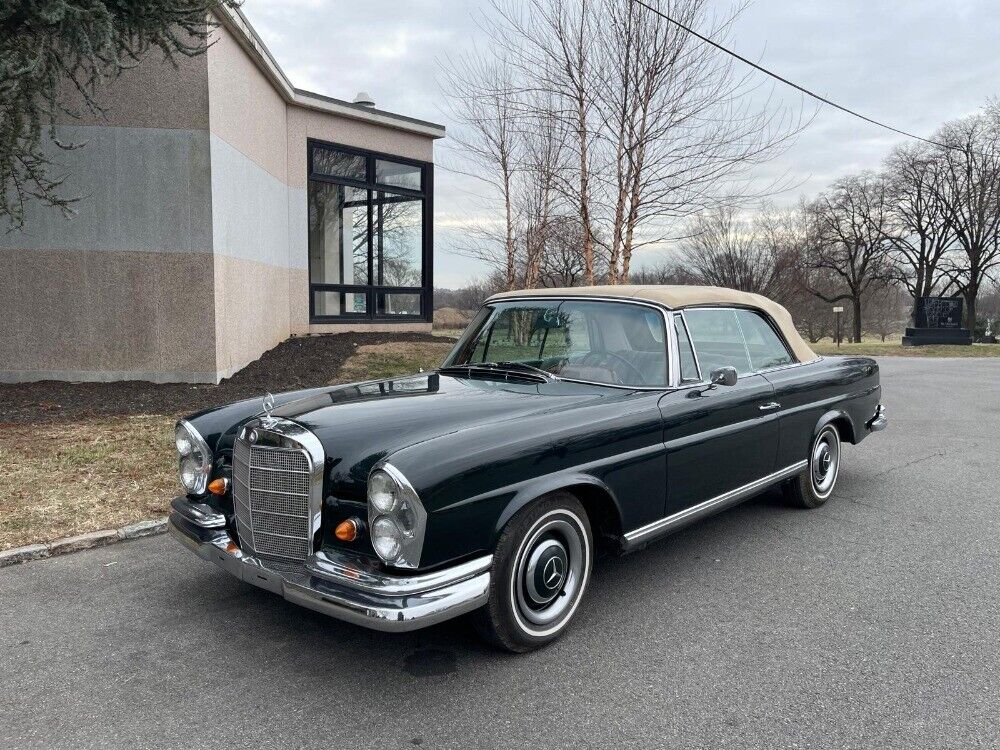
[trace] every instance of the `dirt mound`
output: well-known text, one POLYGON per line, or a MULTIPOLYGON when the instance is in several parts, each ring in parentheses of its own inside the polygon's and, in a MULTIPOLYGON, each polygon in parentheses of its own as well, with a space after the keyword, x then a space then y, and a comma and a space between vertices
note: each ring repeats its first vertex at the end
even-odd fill
POLYGON ((474 311, 465 311, 450 307, 446 307, 434 310, 433 325, 436 328, 463 328, 468 325, 474 315, 474 311))

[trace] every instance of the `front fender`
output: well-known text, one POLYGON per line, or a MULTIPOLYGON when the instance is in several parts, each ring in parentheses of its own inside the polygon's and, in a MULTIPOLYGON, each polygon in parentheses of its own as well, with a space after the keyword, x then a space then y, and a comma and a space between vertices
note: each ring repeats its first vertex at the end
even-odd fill
MULTIPOLYGON (((543 496, 553 492, 563 490, 579 495, 578 488, 586 488, 592 497, 596 495, 598 501, 609 505, 620 526, 621 510, 618 499, 612 489, 604 482, 595 476, 581 472, 568 472, 543 477, 527 482, 517 490, 497 518, 493 529, 492 544, 495 544, 504 527, 520 511, 543 496)), ((586 498, 579 498, 587 505, 586 498)))

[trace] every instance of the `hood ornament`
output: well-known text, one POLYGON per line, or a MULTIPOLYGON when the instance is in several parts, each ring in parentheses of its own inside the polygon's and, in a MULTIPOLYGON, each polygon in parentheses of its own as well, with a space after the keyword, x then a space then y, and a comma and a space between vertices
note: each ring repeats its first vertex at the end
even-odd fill
POLYGON ((265 415, 261 421, 263 425, 269 427, 273 425, 278 421, 272 416, 275 404, 274 396, 269 392, 267 392, 263 399, 263 408, 265 415))

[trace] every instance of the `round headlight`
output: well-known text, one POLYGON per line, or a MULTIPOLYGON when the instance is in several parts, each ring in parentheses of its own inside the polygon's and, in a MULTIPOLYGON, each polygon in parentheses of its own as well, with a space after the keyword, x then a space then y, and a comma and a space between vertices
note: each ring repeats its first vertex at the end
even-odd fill
POLYGON ((194 450, 194 446, 189 433, 184 426, 178 425, 175 432, 175 442, 178 453, 182 456, 189 456, 194 450))
POLYGON ((399 499, 400 487, 396 482, 386 471, 376 470, 370 475, 368 486, 368 499, 373 509, 380 514, 387 514, 392 512, 396 509, 399 499))
POLYGON ((201 474, 201 463, 193 456, 189 455, 181 458, 179 468, 179 472, 180 480, 185 489, 193 493, 197 488, 201 474))
POLYGON ((202 438, 193 426, 183 420, 177 424, 175 432, 175 444, 179 453, 178 472, 180 481, 185 490, 190 494, 200 495, 206 493, 208 479, 211 472, 212 454, 202 438))
POLYGON ((381 516, 376 518, 371 527, 372 543, 378 555, 384 560, 388 562, 396 560, 402 552, 402 533, 395 522, 390 518, 381 516))
POLYGON ((367 486, 369 527, 372 545, 377 555, 384 562, 395 567, 414 568, 419 566, 427 517, 427 513, 416 491, 404 474, 391 464, 384 463, 370 473, 367 486))

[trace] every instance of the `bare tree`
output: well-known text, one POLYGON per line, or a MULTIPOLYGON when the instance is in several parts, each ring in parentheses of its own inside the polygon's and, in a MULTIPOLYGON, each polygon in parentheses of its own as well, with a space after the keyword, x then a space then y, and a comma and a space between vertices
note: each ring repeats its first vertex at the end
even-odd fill
MULTIPOLYGON (((522 158, 520 133, 523 110, 517 102, 518 91, 513 68, 505 58, 490 58, 477 54, 470 54, 447 66, 444 73, 452 114, 463 126, 452 137, 461 147, 469 167, 464 173, 484 182, 498 196, 503 207, 502 259, 506 289, 516 288, 515 208, 513 204, 514 182, 522 158)), ((475 232, 477 242, 468 248, 469 254, 491 264, 496 260, 491 247, 494 238, 491 231, 475 232)))
MULTIPOLYGON (((602 27, 596 46, 603 51, 606 80, 596 99, 602 117, 601 137, 609 152, 608 205, 614 207, 610 220, 609 283, 628 282, 633 251, 644 245, 662 241, 672 220, 736 198, 732 191, 733 182, 740 174, 780 152, 802 125, 802 119, 752 103, 748 78, 736 75, 732 58, 723 56, 662 17, 633 2, 602 0, 602 27)), ((652 0, 654 4, 687 26, 704 26, 714 38, 725 38, 743 6, 721 21, 708 16, 706 0, 652 0)))
MULTIPOLYGON (((608 283, 628 282, 635 250, 671 236, 674 221, 733 198, 732 182, 785 147, 801 125, 801 119, 753 98, 749 78, 736 76, 734 62, 637 3, 619 0, 493 0, 481 23, 502 66, 477 57, 477 64, 453 63, 445 77, 447 93, 459 104, 458 119, 472 134, 458 134, 473 163, 485 166, 487 175, 499 175, 497 191, 507 217, 506 252, 508 279, 518 276, 517 266, 523 263, 525 283, 535 282, 542 252, 543 227, 532 219, 544 204, 563 216, 572 211, 578 217, 584 284, 592 284, 603 276, 608 283), (526 169, 524 159, 537 160, 523 149, 545 144, 549 131, 559 131, 560 158, 544 160, 555 169, 526 169), (506 146, 513 131, 521 146, 506 146), (504 74, 504 79, 481 74, 485 70, 504 74), (499 100, 502 117, 492 116, 499 100), (516 122, 512 130, 500 123, 516 122), (484 101, 490 116, 482 115, 484 101)), ((725 37, 739 11, 718 21, 708 14, 709 0, 653 0, 678 19, 704 28, 715 37, 725 37)))
POLYGON ((852 308, 853 340, 860 343, 863 329, 862 311, 865 294, 884 284, 890 276, 888 256, 891 245, 889 239, 889 199, 887 182, 876 174, 864 173, 841 179, 807 206, 812 232, 807 263, 813 270, 825 272, 838 283, 832 288, 812 288, 813 293, 826 302, 850 301, 852 308))
POLYGON ((583 231, 579 218, 575 215, 554 216, 550 221, 545 251, 540 259, 539 268, 539 286, 550 288, 555 287, 570 287, 583 285, 585 276, 584 257, 581 251, 583 231))
POLYGON ((560 174, 566 154, 569 132, 555 110, 552 100, 532 103, 532 119, 523 133, 524 175, 517 200, 523 231, 524 257, 523 284, 524 288, 533 288, 539 285, 543 263, 554 234, 558 212, 565 210, 559 185, 560 174))
POLYGON ((868 333, 879 337, 882 342, 886 341, 887 337, 901 333, 910 314, 907 309, 908 293, 904 287, 894 281, 886 286, 868 293, 864 301, 865 323, 865 329, 868 333))
POLYGON ((924 144, 907 144, 895 147, 885 161, 885 173, 889 191, 890 211, 890 235, 896 277, 914 298, 929 296, 947 279, 941 263, 954 247, 955 237, 952 214, 945 199, 945 166, 940 151, 924 144))
POLYGON ((523 91, 539 93, 558 102, 558 112, 574 136, 567 145, 574 153, 573 168, 562 177, 561 185, 566 195, 573 199, 583 228, 582 251, 585 284, 593 285, 595 275, 595 244, 591 213, 593 148, 596 136, 594 128, 594 97, 603 75, 597 66, 599 57, 594 42, 599 29, 594 6, 595 0, 491 0, 492 14, 484 18, 482 25, 494 49, 511 61, 523 91))
POLYGON ((977 318, 977 300, 980 290, 1000 266, 1000 107, 993 105, 985 113, 974 115, 945 125, 934 138, 946 146, 941 151, 943 182, 939 193, 948 213, 961 252, 943 270, 965 299, 968 329, 975 330, 977 318))
POLYGON ((794 219, 789 214, 761 208, 753 218, 745 218, 740 211, 732 206, 723 205, 698 215, 691 223, 690 236, 681 246, 680 257, 683 265, 700 283, 737 289, 760 294, 779 300, 789 297, 795 276, 793 272, 800 262, 803 243, 795 237, 794 219))

